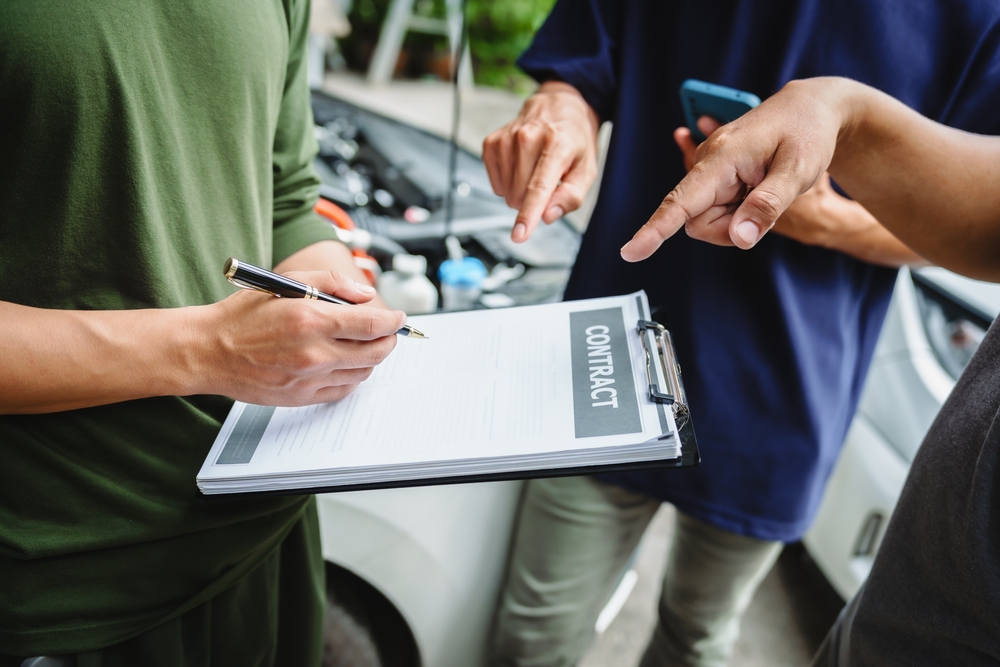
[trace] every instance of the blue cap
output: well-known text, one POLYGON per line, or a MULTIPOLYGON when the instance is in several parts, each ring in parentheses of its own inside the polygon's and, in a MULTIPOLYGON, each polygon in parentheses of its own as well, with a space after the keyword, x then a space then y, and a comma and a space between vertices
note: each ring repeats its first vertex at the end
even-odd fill
POLYGON ((486 268, 480 260, 472 257, 466 257, 459 261, 449 259, 442 263, 438 272, 438 277, 443 284, 448 284, 469 287, 478 287, 487 275, 486 268))

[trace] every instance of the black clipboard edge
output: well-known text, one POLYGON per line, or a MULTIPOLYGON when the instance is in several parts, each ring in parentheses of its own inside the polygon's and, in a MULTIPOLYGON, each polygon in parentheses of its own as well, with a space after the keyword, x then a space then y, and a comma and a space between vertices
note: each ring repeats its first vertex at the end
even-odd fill
POLYGON ((511 481, 544 478, 587 476, 611 473, 658 469, 683 468, 699 465, 701 458, 692 421, 689 417, 679 429, 683 454, 680 458, 629 463, 565 468, 551 468, 513 472, 417 479, 311 488, 298 490, 275 490, 205 494, 199 490, 197 494, 199 498, 209 502, 270 496, 309 495, 398 488, 406 488, 502 481, 511 481))

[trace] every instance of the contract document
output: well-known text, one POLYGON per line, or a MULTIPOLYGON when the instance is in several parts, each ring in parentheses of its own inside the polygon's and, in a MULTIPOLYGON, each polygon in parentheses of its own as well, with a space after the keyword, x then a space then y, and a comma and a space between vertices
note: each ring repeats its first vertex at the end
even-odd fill
POLYGON ((399 340, 393 352, 353 393, 337 402, 293 408, 235 403, 196 479, 205 495, 247 492, 312 492, 596 472, 677 463, 685 451, 674 416, 680 402, 653 398, 669 385, 655 341, 638 326, 650 317, 644 292, 631 295, 497 310, 483 310, 410 317, 408 322, 430 336, 425 340, 399 340))

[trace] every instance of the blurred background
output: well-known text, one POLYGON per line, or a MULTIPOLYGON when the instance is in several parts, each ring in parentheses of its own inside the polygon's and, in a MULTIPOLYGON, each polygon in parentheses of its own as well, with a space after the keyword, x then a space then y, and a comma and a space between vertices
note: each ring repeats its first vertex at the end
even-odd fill
MULTIPOLYGON (((525 49, 551 9, 555 0, 511 0, 503 2, 488 0, 466 0, 465 9, 473 69, 472 78, 476 84, 526 94, 534 88, 533 82, 516 68, 515 61, 525 49)), ((446 26, 450 12, 461 11, 461 3, 449 3, 445 0, 417 0, 409 6, 408 30, 391 65, 391 78, 398 79, 450 81, 451 77, 451 46, 446 26)), ((338 32, 335 45, 330 45, 330 64, 334 70, 346 69, 366 75, 373 62, 383 26, 390 13, 391 0, 353 0, 336 5, 347 21, 346 29, 338 32)), ((332 4, 338 0, 327 0, 332 4)))

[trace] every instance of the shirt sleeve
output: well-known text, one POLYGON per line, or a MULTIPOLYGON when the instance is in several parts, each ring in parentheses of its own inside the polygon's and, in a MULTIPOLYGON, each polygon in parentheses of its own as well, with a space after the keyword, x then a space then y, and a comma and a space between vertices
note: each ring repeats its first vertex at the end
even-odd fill
POLYGON ((289 27, 289 54, 284 89, 273 146, 273 247, 272 264, 276 265, 299 250, 320 241, 337 239, 331 225, 314 213, 313 208, 318 199, 319 181, 312 164, 318 150, 314 134, 307 75, 306 43, 308 38, 309 0, 285 0, 289 27))
POLYGON ((610 119, 614 108, 618 76, 617 58, 621 27, 621 0, 559 0, 528 49, 518 60, 518 65, 537 81, 558 80, 574 85, 602 120, 610 119))

